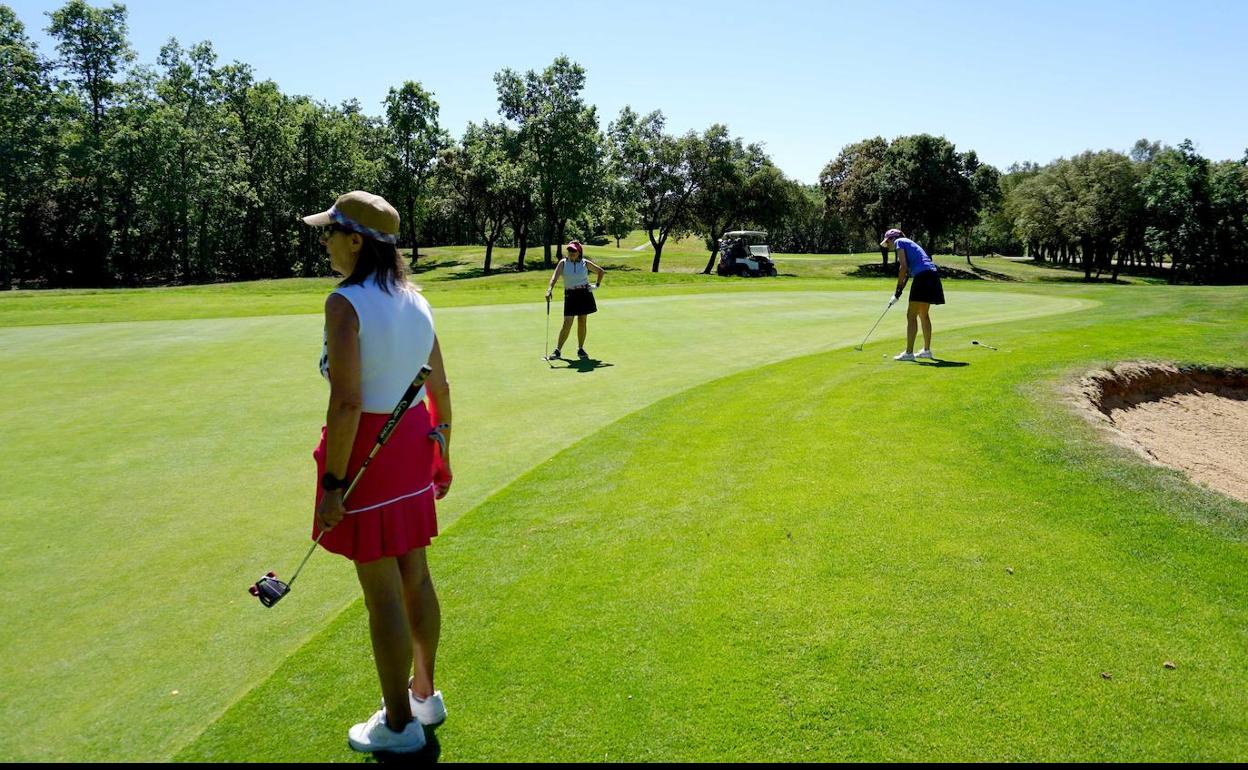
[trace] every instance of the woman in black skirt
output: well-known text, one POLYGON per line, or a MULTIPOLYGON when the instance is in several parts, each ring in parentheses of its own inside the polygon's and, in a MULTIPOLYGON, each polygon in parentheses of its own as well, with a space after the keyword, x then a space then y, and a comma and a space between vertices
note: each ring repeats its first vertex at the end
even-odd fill
POLYGON ((562 274, 564 281, 564 317, 556 348, 551 352, 551 358, 561 358, 561 350, 569 335, 573 319, 577 319, 578 349, 577 354, 579 358, 588 358, 584 348, 587 331, 587 316, 597 311, 592 291, 600 286, 604 275, 604 269, 584 258, 582 245, 575 240, 567 245, 567 257, 560 260, 553 273, 545 296, 549 301, 555 284, 562 274), (587 280, 590 269, 597 274, 597 282, 591 286, 587 280))
POLYGON ((899 361, 913 361, 917 359, 932 359, 931 343, 932 333, 929 311, 931 304, 945 304, 943 290, 936 265, 922 247, 914 241, 907 238, 900 229, 892 228, 885 233, 881 246, 898 251, 899 272, 897 288, 889 303, 890 307, 899 299, 909 278, 913 277, 907 313, 907 343, 905 351, 893 358, 899 361), (925 347, 916 354, 912 351, 921 321, 925 347))

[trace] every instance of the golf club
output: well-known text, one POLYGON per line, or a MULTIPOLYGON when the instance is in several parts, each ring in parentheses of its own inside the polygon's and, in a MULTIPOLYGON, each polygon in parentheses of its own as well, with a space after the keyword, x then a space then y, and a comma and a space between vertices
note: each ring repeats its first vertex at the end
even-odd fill
MULTIPOLYGON (((345 503, 360 480, 369 464, 389 438, 391 434, 418 394, 425 381, 432 371, 431 367, 425 364, 403 394, 388 420, 381 429, 373 447, 354 476, 343 497, 345 503)), ((322 530, 310 548, 289 582, 277 580, 275 572, 270 571, 249 588, 249 592, 258 598, 263 606, 271 607, 287 594, 295 581, 327 530, 322 530)), ((439 441, 444 440, 439 433, 439 441)))
POLYGON ((886 306, 885 310, 873 325, 861 344, 855 347, 855 351, 862 351, 867 340, 874 331, 887 312, 896 302, 891 302, 886 306))
POLYGON ((548 367, 553 369, 554 368, 549 355, 549 337, 550 315, 550 309, 551 299, 548 294, 546 297, 546 330, 543 354, 542 359, 548 362, 548 367))
POLYGON ((971 343, 973 345, 983 347, 992 350, 998 350, 998 348, 980 342, 976 340, 972 340, 971 343))

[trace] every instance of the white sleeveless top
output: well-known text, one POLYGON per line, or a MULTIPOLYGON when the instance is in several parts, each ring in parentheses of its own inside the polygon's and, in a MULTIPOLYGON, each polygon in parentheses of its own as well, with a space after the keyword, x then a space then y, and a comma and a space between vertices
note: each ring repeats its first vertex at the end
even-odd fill
MULTIPOLYGON (((431 309, 424 297, 412 286, 406 282, 386 292, 371 278, 361 284, 338 287, 333 293, 340 294, 351 303, 358 317, 361 366, 362 407, 365 412, 390 413, 423 365, 427 363, 434 343, 434 328, 431 309)), ((323 345, 320 366, 321 374, 329 379, 327 345, 323 345)), ((417 402, 426 396, 423 387, 417 397, 417 402)))
POLYGON ((565 259, 563 272, 564 288, 567 290, 582 287, 588 285, 588 267, 585 261, 584 256, 582 259, 576 262, 569 259, 565 259))

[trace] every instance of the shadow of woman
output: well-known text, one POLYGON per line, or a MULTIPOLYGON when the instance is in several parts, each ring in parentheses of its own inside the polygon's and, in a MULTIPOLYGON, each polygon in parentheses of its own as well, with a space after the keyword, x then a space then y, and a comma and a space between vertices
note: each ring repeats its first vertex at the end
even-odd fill
POLYGON ((588 373, 600 368, 612 367, 614 364, 596 359, 592 358, 583 358, 585 359, 565 360, 567 365, 563 367, 556 367, 557 370, 574 371, 580 373, 588 373))

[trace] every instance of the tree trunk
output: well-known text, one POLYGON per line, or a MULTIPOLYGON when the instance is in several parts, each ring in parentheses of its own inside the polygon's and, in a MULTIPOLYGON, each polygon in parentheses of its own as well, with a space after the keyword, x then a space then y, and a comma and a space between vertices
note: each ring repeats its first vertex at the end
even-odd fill
POLYGON ((667 236, 661 233, 657 241, 654 236, 653 230, 648 230, 648 236, 654 250, 654 257, 652 263, 652 272, 656 273, 659 272, 659 266, 661 258, 661 252, 667 236))
POLYGON ((888 248, 881 246, 880 251, 882 259, 882 263, 884 267, 888 267, 888 248))
POLYGON ((492 256, 492 251, 495 239, 491 238, 486 241, 486 249, 483 269, 484 275, 489 275, 491 270, 492 256))
POLYGON ((709 275, 711 272, 714 265, 716 255, 718 254, 718 247, 710 252, 709 258, 705 268, 703 274, 709 275))

